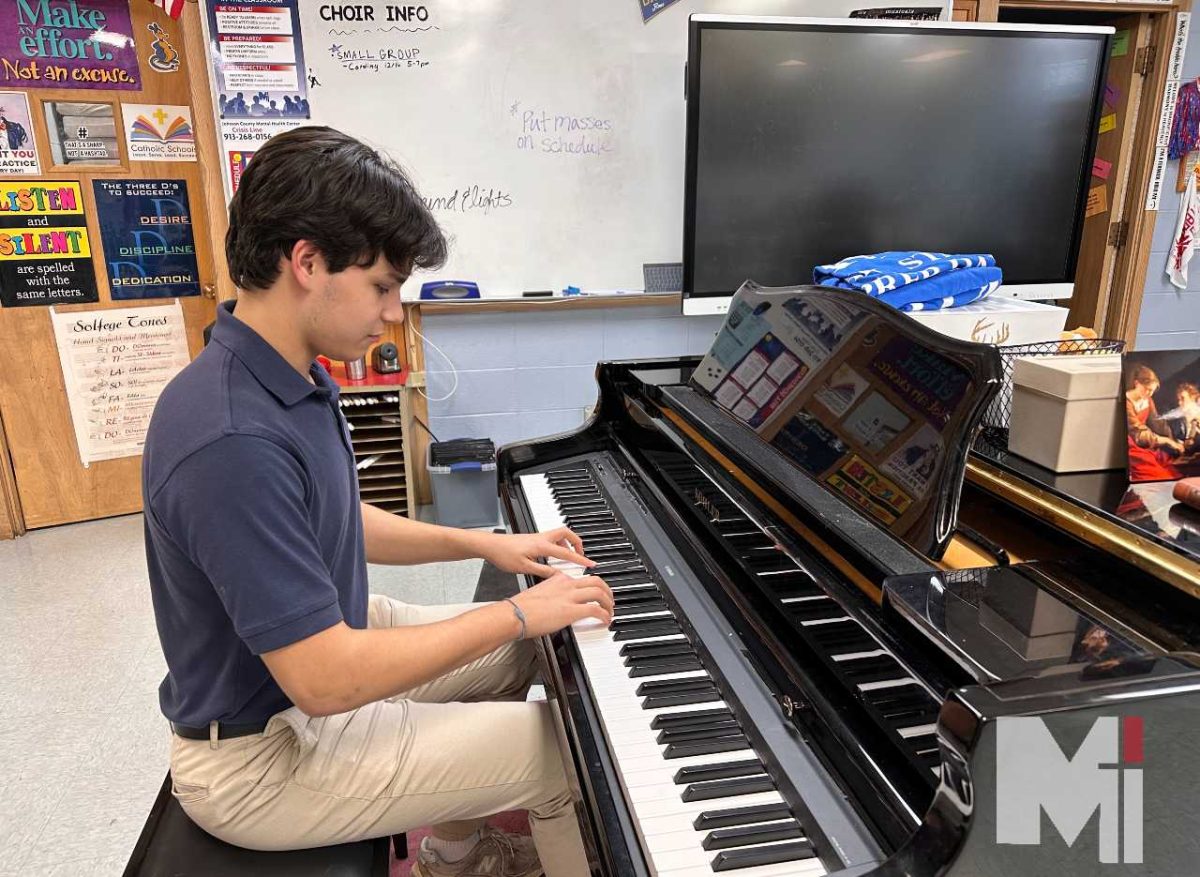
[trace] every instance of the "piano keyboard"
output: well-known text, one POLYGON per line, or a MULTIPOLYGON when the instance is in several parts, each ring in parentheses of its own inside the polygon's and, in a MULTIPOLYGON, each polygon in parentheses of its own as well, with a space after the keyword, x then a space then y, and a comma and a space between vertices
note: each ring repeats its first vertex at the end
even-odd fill
POLYGON ((900 747, 922 768, 939 777, 941 760, 935 729, 941 703, 901 663, 819 586, 807 570, 778 548, 775 542, 727 495, 692 464, 674 458, 661 460, 660 467, 680 494, 708 519, 708 524, 732 550, 748 574, 754 577, 763 589, 777 599, 794 625, 832 664, 835 674, 866 706, 881 726, 889 729, 897 736, 900 747))
POLYGON ((705 669, 704 660, 672 612, 668 602, 586 466, 573 466, 519 478, 537 530, 543 531, 567 525, 582 538, 586 555, 598 564, 589 570, 567 561, 551 560, 550 565, 573 577, 598 574, 612 587, 615 601, 614 621, 608 628, 589 618, 572 628, 612 755, 652 873, 667 877, 716 872, 748 877, 803 877, 827 874, 802 824, 797 820, 744 734, 736 707, 725 700, 716 681, 705 669))

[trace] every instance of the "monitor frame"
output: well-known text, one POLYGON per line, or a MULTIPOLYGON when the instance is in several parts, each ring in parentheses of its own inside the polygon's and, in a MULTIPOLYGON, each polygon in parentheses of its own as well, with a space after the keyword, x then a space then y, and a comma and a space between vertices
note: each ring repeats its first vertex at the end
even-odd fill
POLYGON ((699 134, 700 78, 701 63, 700 36, 704 30, 820 30, 851 32, 972 32, 992 35, 1047 34, 1065 34, 1103 37, 1104 49, 1093 96, 1092 117, 1085 154, 1079 170, 1078 191, 1069 257, 1071 265, 1070 278, 1002 285, 993 295, 999 297, 1039 301, 1071 299, 1074 291, 1074 279, 1083 231, 1091 158, 1095 153, 1114 28, 1106 26, 1089 26, 933 21, 903 21, 868 19, 694 14, 689 17, 687 62, 685 70, 686 142, 684 198, 682 312, 684 316, 726 314, 736 289, 723 293, 698 294, 693 291, 695 268, 692 255, 695 243, 696 188, 698 168, 697 142, 699 134))

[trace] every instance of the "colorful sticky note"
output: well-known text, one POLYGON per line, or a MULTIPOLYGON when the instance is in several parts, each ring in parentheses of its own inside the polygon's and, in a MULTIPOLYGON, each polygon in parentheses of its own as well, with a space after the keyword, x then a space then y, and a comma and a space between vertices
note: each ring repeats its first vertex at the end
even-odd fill
POLYGON ((1085 213, 1085 217, 1090 217, 1096 215, 1105 213, 1108 209, 1107 200, 1107 188, 1106 184, 1102 184, 1093 187, 1089 190, 1085 213))
POLYGON ((1093 159, 1092 175, 1102 179, 1107 180, 1111 171, 1112 163, 1097 157, 1093 159))
POLYGON ((1111 53, 1111 57, 1123 57, 1128 53, 1130 32, 1127 28, 1116 32, 1113 37, 1111 53))
POLYGON ((1110 113, 1103 116, 1102 117, 1099 124, 1099 133, 1102 134, 1115 129, 1116 125, 1116 113, 1110 113))
POLYGON ((1104 102, 1110 106, 1115 108, 1118 104, 1120 99, 1120 91, 1114 86, 1110 84, 1106 84, 1104 102))

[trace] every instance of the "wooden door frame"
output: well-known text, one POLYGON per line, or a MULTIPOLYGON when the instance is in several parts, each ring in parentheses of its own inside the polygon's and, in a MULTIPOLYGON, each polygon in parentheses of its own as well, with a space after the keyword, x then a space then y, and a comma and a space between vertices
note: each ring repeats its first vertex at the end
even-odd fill
POLYGON ((1103 336, 1122 339, 1131 347, 1136 339, 1157 212, 1144 209, 1153 170, 1160 109, 1170 61, 1172 39, 1179 13, 1190 11, 1190 0, 1170 4, 1127 2, 1074 2, 1070 0, 978 0, 978 21, 997 22, 1001 8, 1105 13, 1115 15, 1126 13, 1151 13, 1161 16, 1152 23, 1153 30, 1151 43, 1156 49, 1153 63, 1145 78, 1142 100, 1135 121, 1121 218, 1127 223, 1123 245, 1117 249, 1108 292, 1101 297, 1104 310, 1083 323, 1093 325, 1103 336))

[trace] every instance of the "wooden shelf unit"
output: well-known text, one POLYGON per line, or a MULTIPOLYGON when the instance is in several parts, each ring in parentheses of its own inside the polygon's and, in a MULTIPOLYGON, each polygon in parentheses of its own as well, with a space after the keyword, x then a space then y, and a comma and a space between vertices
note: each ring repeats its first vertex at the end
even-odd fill
POLYGON ((339 401, 341 409, 351 428, 350 434, 356 465, 373 456, 379 457, 366 468, 357 470, 362 501, 399 515, 415 518, 416 492, 410 488, 411 424, 407 388, 397 386, 360 386, 343 388, 339 401))

